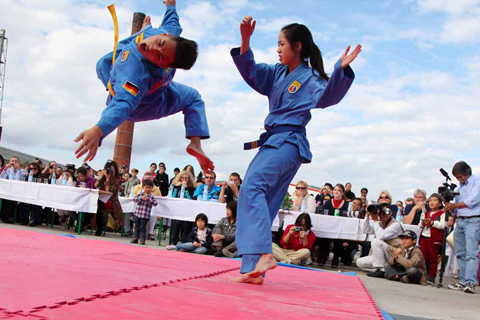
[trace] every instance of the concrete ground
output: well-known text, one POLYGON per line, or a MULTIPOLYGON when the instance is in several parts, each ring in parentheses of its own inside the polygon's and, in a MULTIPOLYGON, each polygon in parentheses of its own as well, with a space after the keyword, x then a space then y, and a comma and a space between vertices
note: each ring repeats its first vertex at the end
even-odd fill
MULTIPOLYGON (((480 319, 480 287, 477 287, 477 294, 468 294, 437 287, 406 284, 380 279, 367 277, 364 272, 355 267, 345 267, 340 263, 340 270, 349 272, 353 271, 357 273, 372 297, 380 308, 389 313, 391 317, 397 320, 450 319, 480 319)), ((2 228, 8 228, 22 230, 27 230, 60 235, 74 235, 82 238, 123 243, 129 243, 130 238, 120 237, 120 235, 107 232, 106 237, 96 237, 86 232, 79 236, 71 230, 62 231, 58 225, 53 228, 44 225, 33 228, 25 226, 15 225, 0 223, 0 233, 2 228)), ((167 242, 162 240, 162 246, 158 246, 158 240, 154 241, 146 240, 146 247, 164 250, 167 242)), ((329 262, 326 267, 318 268, 328 272, 338 272, 338 269, 332 269, 329 262)), ((444 286, 459 281, 452 278, 444 278, 444 286)))

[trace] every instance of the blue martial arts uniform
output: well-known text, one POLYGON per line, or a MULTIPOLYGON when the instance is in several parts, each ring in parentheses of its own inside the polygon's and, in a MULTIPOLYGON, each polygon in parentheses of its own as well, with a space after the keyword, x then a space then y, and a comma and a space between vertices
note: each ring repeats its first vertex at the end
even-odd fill
POLYGON ((328 82, 312 74, 312 70, 306 62, 288 74, 288 66, 260 64, 256 64, 251 49, 240 56, 240 48, 235 48, 230 51, 234 61, 242 77, 253 89, 269 98, 269 113, 265 121, 268 138, 252 161, 249 166, 239 194, 236 241, 239 254, 243 255, 241 273, 253 271, 261 254, 272 253, 271 227, 283 201, 289 185, 302 163, 311 163, 312 155, 304 128, 311 119, 311 108, 325 108, 340 102, 352 84, 354 77, 353 70, 348 66, 343 70, 340 59, 335 65, 335 69, 328 82))
POLYGON ((161 27, 157 28, 148 27, 118 43, 116 61, 112 68, 113 51, 100 59, 97 64, 97 75, 108 90, 109 81, 114 94, 110 94, 107 100, 107 107, 103 112, 100 120, 97 124, 103 133, 102 140, 126 120, 137 122, 162 118, 182 111, 185 117, 186 137, 198 136, 204 139, 209 138, 209 133, 204 104, 199 93, 193 88, 172 81, 176 70, 171 68, 164 69, 148 61, 137 49, 137 43, 148 37, 168 33, 174 36, 180 36, 182 30, 175 7, 169 4, 162 22, 161 27))

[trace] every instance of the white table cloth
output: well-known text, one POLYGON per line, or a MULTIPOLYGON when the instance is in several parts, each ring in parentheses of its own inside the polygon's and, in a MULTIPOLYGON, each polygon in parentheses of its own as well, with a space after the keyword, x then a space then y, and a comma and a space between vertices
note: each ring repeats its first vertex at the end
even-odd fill
POLYGON ((71 187, 56 185, 0 179, 0 198, 9 200, 58 209, 81 212, 97 213, 97 203, 100 197, 103 202, 108 200, 110 194, 93 189, 71 187))
MULTIPOLYGON (((214 224, 218 223, 223 217, 226 217, 226 204, 217 202, 207 201, 209 202, 165 197, 160 197, 156 196, 155 198, 159 204, 152 208, 152 214, 159 217, 185 221, 195 221, 195 217, 200 213, 203 213, 207 215, 209 223, 214 224)), ((119 197, 122 208, 124 212, 134 212, 136 205, 131 198, 119 197)), ((277 216, 272 225, 272 231, 277 231, 280 225, 279 215, 277 216)))
MULTIPOLYGON (((363 226, 364 220, 355 218, 339 217, 317 214, 310 214, 312 222, 312 230, 317 237, 334 239, 355 240, 359 241, 372 240, 374 236, 369 234, 367 240, 367 234, 363 233, 363 226)), ((301 213, 299 212, 294 212, 290 211, 289 213, 279 213, 280 219, 284 221, 284 229, 287 225, 294 224, 296 219, 301 213)), ((408 225, 402 224, 402 227, 406 230, 413 230, 419 238, 420 232, 420 228, 415 225, 408 225)), ((370 221, 370 222, 373 227, 373 221, 370 221)))

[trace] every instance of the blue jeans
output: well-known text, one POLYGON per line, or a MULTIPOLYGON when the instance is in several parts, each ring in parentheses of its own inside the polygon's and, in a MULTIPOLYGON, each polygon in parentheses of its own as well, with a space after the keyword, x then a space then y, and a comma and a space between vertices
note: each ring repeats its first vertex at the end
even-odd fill
POLYGON ((191 252, 199 254, 204 254, 207 252, 207 248, 203 247, 204 246, 196 248, 192 242, 189 242, 185 243, 177 244, 176 247, 177 251, 178 251, 182 249, 186 252, 191 252))
POLYGON ((145 218, 140 218, 136 216, 134 217, 135 221, 135 227, 134 238, 139 238, 139 234, 140 234, 140 238, 144 240, 146 239, 146 226, 149 221, 149 219, 145 218))
POLYGON ((458 260, 458 264, 460 272, 460 282, 465 283, 472 283, 476 286, 478 284, 477 277, 479 262, 479 248, 480 226, 480 218, 462 219, 458 218, 454 234, 455 252, 458 260))

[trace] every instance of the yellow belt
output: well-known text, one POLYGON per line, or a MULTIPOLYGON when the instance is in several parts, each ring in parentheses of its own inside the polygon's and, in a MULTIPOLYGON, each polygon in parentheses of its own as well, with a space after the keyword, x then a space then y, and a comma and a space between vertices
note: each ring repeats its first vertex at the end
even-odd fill
MULTIPOLYGON (((115 34, 114 41, 114 46, 112 62, 112 66, 114 65, 116 58, 116 53, 118 41, 118 33, 119 35, 118 27, 118 22, 116 14, 114 5, 113 4, 107 7, 110 12, 114 23, 114 30, 115 34)), ((115 96, 115 93, 109 79, 107 86, 109 91, 112 96, 115 96)))

